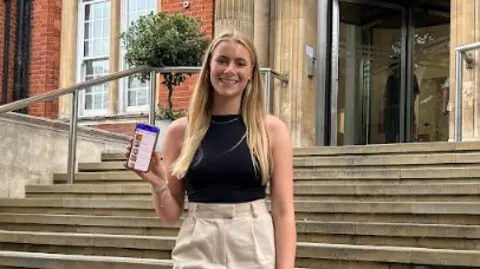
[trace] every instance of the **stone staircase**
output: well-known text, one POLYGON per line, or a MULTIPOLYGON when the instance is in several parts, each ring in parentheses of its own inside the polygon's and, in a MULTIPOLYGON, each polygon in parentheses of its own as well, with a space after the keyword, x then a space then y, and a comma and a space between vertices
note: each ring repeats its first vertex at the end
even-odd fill
MULTIPOLYGON (((421 269, 480 268, 480 144, 471 142, 337 147, 333 148, 295 148, 295 203, 298 239, 296 267, 318 269, 421 269)), ((166 225, 155 216, 148 186, 133 173, 124 170, 121 155, 104 153, 101 163, 80 163, 75 185, 66 185, 66 174, 54 174, 54 185, 27 185, 25 199, 0 199, 0 268, 37 268, 48 269, 71 268, 172 268, 170 256, 180 224, 166 225)))

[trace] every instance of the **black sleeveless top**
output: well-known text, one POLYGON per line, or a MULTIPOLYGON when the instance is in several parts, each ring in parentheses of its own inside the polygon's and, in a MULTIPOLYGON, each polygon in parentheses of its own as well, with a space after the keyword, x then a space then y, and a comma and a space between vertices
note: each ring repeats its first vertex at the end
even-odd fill
POLYGON ((246 141, 246 128, 242 120, 240 115, 213 115, 211 124, 184 178, 185 186, 189 202, 208 203, 239 203, 251 201, 267 197, 265 187, 261 182, 261 174, 259 168, 255 171, 246 141))

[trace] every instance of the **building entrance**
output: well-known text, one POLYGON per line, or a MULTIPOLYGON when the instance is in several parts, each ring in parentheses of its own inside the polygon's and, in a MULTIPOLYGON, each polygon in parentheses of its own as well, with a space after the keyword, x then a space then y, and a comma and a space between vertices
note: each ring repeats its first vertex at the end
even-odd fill
POLYGON ((448 141, 448 79, 449 75, 450 7, 449 1, 424 1, 407 5, 386 1, 352 0, 332 0, 332 33, 330 111, 330 145, 348 145, 375 144, 426 141, 448 141))

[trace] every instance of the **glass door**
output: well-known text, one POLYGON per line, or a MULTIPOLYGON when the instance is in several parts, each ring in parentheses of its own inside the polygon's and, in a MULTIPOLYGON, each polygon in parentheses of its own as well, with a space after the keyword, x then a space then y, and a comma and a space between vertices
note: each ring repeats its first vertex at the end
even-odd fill
POLYGON ((331 145, 347 145, 393 143, 403 141, 404 111, 401 105, 405 103, 405 92, 406 72, 401 71, 406 69, 406 17, 406 9, 398 5, 392 4, 383 4, 379 1, 357 0, 334 0, 332 16, 332 67, 331 112, 331 145))
POLYGON ((409 53, 413 64, 409 76, 410 83, 407 88, 407 92, 411 97, 406 107, 411 107, 405 112, 410 124, 406 127, 407 141, 412 142, 425 142, 448 141, 449 133, 448 97, 450 85, 449 81, 450 65, 450 2, 438 0, 435 6, 425 6, 417 5, 411 7, 409 19, 409 53))

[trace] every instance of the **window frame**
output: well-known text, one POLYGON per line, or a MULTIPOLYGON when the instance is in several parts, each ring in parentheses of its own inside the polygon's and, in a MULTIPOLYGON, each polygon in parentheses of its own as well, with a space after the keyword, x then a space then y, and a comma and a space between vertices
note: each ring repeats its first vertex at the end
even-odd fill
MULTIPOLYGON (((85 37, 85 14, 86 6, 106 2, 111 8, 111 0, 79 0, 78 6, 79 4, 77 23, 78 27, 77 40, 77 82, 84 82, 86 77, 86 72, 87 62, 96 60, 101 61, 107 60, 108 64, 108 73, 110 73, 110 34, 110 27, 108 30, 108 54, 96 56, 84 56, 85 51, 84 47, 85 37)), ((80 117, 85 117, 104 116, 108 114, 108 99, 109 95, 108 90, 108 82, 106 83, 107 89, 106 95, 107 101, 107 106, 102 109, 86 109, 86 89, 79 91, 79 109, 78 113, 80 117)), ((111 10, 109 10, 109 25, 111 25, 111 16, 112 18, 111 10)))
MULTIPOLYGON (((150 81, 148 80, 145 82, 147 95, 147 101, 145 105, 137 106, 128 106, 128 95, 129 91, 128 86, 128 77, 124 78, 120 79, 119 86, 119 98, 118 102, 119 106, 119 113, 128 114, 133 114, 144 113, 149 111, 150 87, 150 81)), ((128 2, 133 0, 121 0, 120 25, 120 33, 124 32, 127 28, 129 11, 128 8, 128 2)), ((126 51, 125 47, 122 40, 119 40, 120 44, 119 45, 119 69, 124 70, 128 68, 126 61, 124 60, 126 51)), ((157 12, 158 5, 158 1, 152 0, 154 3, 154 9, 150 11, 157 12)))

